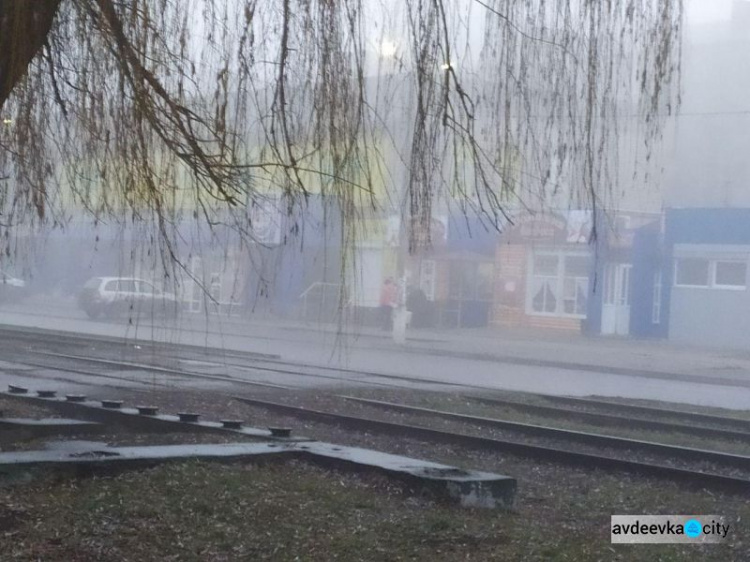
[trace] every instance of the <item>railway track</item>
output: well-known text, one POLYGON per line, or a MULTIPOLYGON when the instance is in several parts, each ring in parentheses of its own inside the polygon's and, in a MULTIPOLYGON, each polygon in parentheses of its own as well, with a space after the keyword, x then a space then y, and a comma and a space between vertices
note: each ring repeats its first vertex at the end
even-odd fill
MULTIPOLYGON (((353 376, 345 381, 357 383, 356 377, 368 377, 410 384, 482 391, 498 391, 496 388, 428 378, 389 374, 366 370, 298 362, 285 361, 278 355, 199 346, 195 345, 137 340, 123 343, 123 338, 21 328, 16 329, 0 325, 0 341, 10 339, 25 341, 35 341, 48 345, 61 342, 82 345, 100 345, 112 346, 112 351, 133 351, 134 346, 141 348, 141 354, 149 351, 154 354, 181 352, 196 360, 210 361, 228 367, 339 381, 343 379, 329 374, 334 372, 353 376), (330 373, 302 372, 298 369, 308 369, 330 373)), ((691 422, 722 423, 750 433, 750 420, 663 409, 581 398, 537 394, 537 396, 551 402, 579 407, 604 409, 608 412, 621 412, 625 414, 642 414, 686 420, 691 422)), ((385 382, 366 381, 372 386, 395 387, 404 386, 385 382)), ((70 349, 66 345, 60 353, 69 353, 70 349)))
MULTIPOLYGON (((466 398, 487 404, 512 408, 534 414, 572 419, 600 426, 623 426, 658 431, 668 431, 712 438, 742 441, 746 442, 750 433, 750 420, 722 416, 581 398, 547 395, 530 395, 549 404, 529 403, 468 394, 466 398), (556 405, 571 406, 565 408, 556 405)), ((209 349, 197 346, 138 342, 138 346, 153 354, 154 358, 175 359, 175 352, 179 352, 178 359, 202 361, 247 372, 264 372, 292 377, 311 378, 355 385, 391 388, 438 386, 487 391, 496 389, 453 382, 339 367, 290 362, 273 355, 239 351, 209 349)), ((51 358, 104 365, 108 367, 124 369, 136 369, 184 378, 194 378, 283 389, 290 389, 288 385, 250 380, 244 377, 211 374, 148 363, 73 354, 69 352, 70 343, 85 347, 93 345, 105 347, 97 349, 97 353, 132 351, 134 344, 124 344, 121 339, 55 332, 51 342, 50 334, 27 330, 16 331, 0 327, 0 334, 6 339, 49 345, 54 344, 67 348, 68 352, 53 352, 33 347, 28 351, 51 358)), ((112 375, 30 360, 23 356, 15 362, 32 366, 115 380, 120 378, 112 375)))
MULTIPOLYGON (((70 356, 69 358, 116 367, 127 367, 143 371, 152 372, 184 379, 198 379, 229 383, 240 385, 268 388, 280 390, 293 390, 289 386, 220 375, 215 375, 132 363, 110 360, 90 358, 80 358, 76 356, 70 356)), ((145 381, 132 377, 120 376, 109 373, 94 372, 77 368, 42 363, 24 360, 13 360, 13 363, 39 368, 75 374, 87 377, 102 378, 130 382, 141 382, 146 383, 150 386, 162 386, 169 389, 171 385, 145 381)), ((65 354, 49 354, 48 355, 66 358, 65 354)), ((82 385, 82 381, 73 380, 69 381, 82 385)), ((44 377, 50 380, 56 377, 44 377)))
MULTIPOLYGON (((331 381, 364 386, 375 386, 389 388, 404 388, 405 384, 431 386, 440 385, 448 387, 479 388, 456 383, 348 369, 339 367, 286 362, 276 355, 251 352, 232 351, 180 344, 153 343, 138 341, 127 343, 117 338, 72 334, 64 332, 39 332, 31 330, 13 330, 0 327, 0 333, 5 341, 11 340, 32 346, 24 351, 52 357, 125 368, 143 370, 209 379, 209 375, 164 366, 131 361, 107 359, 99 357, 70 354, 70 345, 77 345, 79 352, 86 352, 85 347, 96 345, 99 353, 103 352, 113 354, 132 353, 135 346, 139 348, 139 355, 180 351, 179 359, 212 362, 225 367, 331 381), (348 378, 318 372, 309 372, 310 369, 317 371, 333 372, 352 375, 348 378), (48 351, 34 348, 37 344, 55 348, 60 351, 48 351), (228 358, 247 362, 239 363, 228 362, 228 358), (309 370, 304 373, 300 368, 309 370), (365 377, 369 380, 357 380, 365 377)), ((57 365, 30 363, 24 358, 13 362, 56 370, 57 365)), ((260 385, 279 388, 290 388, 283 385, 274 385, 270 383, 256 383, 260 385)), ((248 380, 231 377, 227 379, 211 379, 231 382, 248 380)), ((19 351, 15 345, 9 350, 9 354, 19 351)))
MULTIPOLYGON (((217 380, 216 376, 155 365, 125 361, 73 355, 68 354, 37 351, 41 355, 51 357, 105 365, 113 367, 118 367, 163 373, 202 378, 211 378, 215 380, 238 381, 247 381, 234 377, 223 377, 217 380)), ((268 368, 233 365, 221 363, 222 366, 233 367, 248 371, 262 371, 297 377, 307 377, 368 386, 377 386, 395 388, 404 388, 404 385, 385 383, 374 381, 359 381, 355 379, 347 379, 330 375, 325 375, 294 370, 277 368, 268 368)), ((257 385, 288 389, 293 387, 258 382, 257 385)), ((390 378, 388 374, 383 376, 390 378)), ((290 362, 290 366, 295 365, 290 362)))
POLYGON ((633 414, 690 421, 692 423, 704 423, 731 427, 750 432, 750 420, 681 410, 666 409, 585 398, 580 398, 564 396, 540 395, 545 401, 579 407, 596 409, 625 414, 633 414))
MULTIPOLYGON (((627 405, 589 399, 543 395, 532 395, 533 397, 554 403, 566 403, 582 408, 606 409, 690 422, 689 424, 663 421, 653 419, 586 411, 581 409, 566 408, 493 398, 465 395, 466 398, 490 405, 508 407, 521 411, 545 416, 562 417, 604 427, 625 427, 675 433, 750 443, 750 420, 682 411, 627 405)), ((306 378, 313 378, 364 386, 375 386, 387 388, 404 388, 403 384, 431 386, 435 385, 468 387, 463 385, 418 377, 410 377, 335 367, 323 367, 306 363, 295 363, 278 360, 252 358, 253 364, 224 362, 219 364, 245 371, 259 371, 306 378), (308 369, 329 372, 341 372, 352 376, 348 378, 312 372, 308 369), (357 380, 365 376, 367 380, 357 380)), ((48 353, 47 355, 134 368, 162 370, 165 368, 145 364, 48 353)), ((233 357, 243 357, 233 353, 233 357)), ((490 388, 481 387, 484 391, 490 388)), ((210 357, 203 360, 210 361, 210 357)))
MULTIPOLYGON (((232 367, 246 371, 258 371, 304 378, 312 378, 367 387, 402 388, 422 384, 429 386, 440 384, 447 386, 466 386, 453 383, 429 382, 422 383, 421 379, 387 374, 361 372, 349 369, 274 361, 273 367, 255 364, 239 363, 227 363, 221 351, 219 356, 207 356, 202 348, 200 354, 189 346, 192 355, 179 359, 210 362, 227 367, 232 367), (345 372, 353 375, 358 374, 360 378, 367 376, 368 380, 359 380, 355 378, 300 371, 299 367, 324 371, 345 372), (380 378, 390 381, 400 381, 404 383, 378 381, 371 378, 380 378)), ((146 363, 47 351, 32 348, 24 351, 26 354, 33 353, 43 357, 104 365, 112 368, 135 369, 177 376, 244 384, 250 384, 272 388, 289 389, 293 387, 273 383, 249 381, 245 378, 212 375, 146 363)), ((55 364, 42 363, 30 361, 24 357, 11 360, 12 362, 46 369, 57 370, 96 377, 133 381, 127 378, 88 372, 55 364)), ((268 355, 258 355, 251 352, 246 354, 234 353, 234 357, 251 361, 271 361, 268 355)), ((104 339, 105 344, 113 343, 116 351, 122 351, 123 345, 104 339)), ((84 338, 72 337, 71 340, 80 343, 84 338)), ((40 343, 49 343, 44 338, 40 343)), ((12 348, 11 353, 18 350, 12 348)))
MULTIPOLYGON (((736 427, 742 430, 724 429, 717 427, 708 427, 694 423, 689 425, 680 423, 666 422, 653 419, 624 416, 590 411, 542 405, 496 398, 478 397, 467 395, 468 399, 483 404, 508 408, 521 412, 554 418, 562 418, 602 427, 623 427, 648 430, 679 433, 696 437, 716 438, 750 443, 750 423, 741 423, 745 420, 715 416, 700 416, 694 421, 709 423, 713 425, 725 427, 736 427)), ((666 410, 653 410, 655 417, 667 411, 667 418, 672 411, 666 410)))
MULTIPOLYGON (((481 417, 382 401, 348 396, 338 396, 344 400, 376 408, 416 415, 436 417, 480 426, 500 428, 524 435, 529 435, 605 447, 612 449, 657 453, 679 459, 694 461, 709 461, 727 466, 750 470, 750 457, 742 455, 672 445, 653 442, 557 428, 485 417, 481 417)), ((746 442, 750 441, 750 434, 742 434, 746 442)))
POLYGON ((625 472, 642 476, 662 478, 677 482, 728 492, 746 494, 750 492, 750 480, 727 475, 681 468, 660 464, 637 461, 558 448, 446 431, 424 427, 307 408, 253 398, 235 397, 239 402, 282 414, 317 422, 336 425, 355 431, 376 432, 399 438, 411 438, 436 443, 456 445, 461 447, 512 454, 517 456, 541 461, 580 467, 625 472))
MULTIPOLYGON (((563 464, 612 470, 662 478, 711 488, 747 493, 750 489, 750 481, 735 475, 686 468, 542 445, 448 431, 299 407, 257 399, 240 398, 244 403, 315 421, 340 425, 358 431, 374 431, 389 435, 508 453, 521 457, 563 464)), ((490 404, 522 409, 535 414, 575 417, 588 423, 636 426, 657 431, 680 431, 733 441, 748 442, 750 438, 750 422, 735 418, 566 397, 535 396, 551 404, 526 404, 495 398, 468 396, 490 404), (633 414, 692 422, 695 426, 657 420, 635 418, 633 414), (626 413, 631 417, 613 415, 614 411, 626 413), (703 424, 733 428, 699 427, 703 424), (574 408, 555 407, 557 402, 574 408), (586 410, 607 409, 606 413, 586 410)), ((750 472, 750 457, 603 435, 436 410, 348 396, 347 400, 361 403, 373 408, 396 410, 412 415, 441 417, 457 423, 496 428, 510 432, 602 448, 662 455, 682 461, 710 463, 750 472)), ((277 358, 239 352, 211 352, 191 346, 176 349, 157 343, 152 351, 155 361, 165 354, 174 359, 174 351, 180 351, 179 359, 215 362, 242 370, 254 370, 300 377, 311 377, 363 385, 403 388, 404 384, 444 384, 444 381, 432 381, 419 378, 287 362, 277 358), (353 376, 348 378, 325 374, 326 370, 353 376)), ((33 337, 24 341, 25 336, 15 339, 32 344, 30 351, 59 363, 68 361, 72 364, 63 365, 41 360, 7 359, 25 365, 96 378, 133 382, 135 378, 116 372, 98 372, 78 367, 82 363, 95 364, 118 371, 131 369, 159 373, 176 381, 192 378, 286 391, 294 387, 230 376, 204 373, 139 362, 39 350, 45 339, 33 337)), ((93 342, 87 337, 73 337, 56 342, 59 348, 76 346, 85 353, 95 344, 98 354, 133 348, 117 341, 93 342)), ((444 386, 464 386, 449 383, 444 386)))
MULTIPOLYGON (((10 328, 6 326, 0 325, 0 341, 5 342, 11 340, 23 343, 32 343, 36 342, 46 345, 62 345, 64 349, 69 350, 69 345, 96 346, 110 346, 113 351, 120 351, 131 350, 137 346, 144 351, 163 352, 168 348, 173 351, 179 351, 206 354, 209 350, 212 354, 225 352, 220 348, 211 348, 195 345, 137 339, 89 334, 79 334, 71 332, 28 328, 10 328)), ((241 352, 246 358, 265 359, 280 359, 279 355, 257 352, 241 352)))

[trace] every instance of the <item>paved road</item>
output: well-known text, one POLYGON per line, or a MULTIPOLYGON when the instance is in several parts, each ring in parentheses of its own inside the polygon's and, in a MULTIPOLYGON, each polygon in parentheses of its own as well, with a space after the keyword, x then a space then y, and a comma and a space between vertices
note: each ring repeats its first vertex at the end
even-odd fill
MULTIPOLYGON (((396 348, 385 338, 367 336, 345 339, 324 331, 309 331, 276 326, 249 326, 247 330, 239 330, 235 322, 225 323, 213 318, 209 323, 183 319, 174 327, 138 323, 134 324, 95 322, 87 319, 77 311, 45 313, 37 310, 31 312, 5 309, 0 314, 0 323, 128 338, 132 340, 161 341, 236 350, 278 354, 285 360, 371 371, 489 388, 581 396, 592 395, 643 398, 740 409, 746 409, 750 403, 750 388, 725 384, 701 383, 638 376, 608 371, 607 366, 598 366, 599 371, 581 370, 544 365, 514 364, 484 357, 472 357, 471 353, 458 357, 434 352, 453 348, 449 339, 425 338, 407 350, 396 348)), ((344 379, 346 374, 331 372, 335 376, 344 379)), ((268 380, 274 380, 273 375, 267 375, 268 380)))

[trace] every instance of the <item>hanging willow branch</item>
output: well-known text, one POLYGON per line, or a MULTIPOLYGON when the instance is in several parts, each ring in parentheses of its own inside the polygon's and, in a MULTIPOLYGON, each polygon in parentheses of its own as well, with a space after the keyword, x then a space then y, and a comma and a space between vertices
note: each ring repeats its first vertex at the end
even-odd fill
POLYGON ((227 225, 248 240, 254 236, 246 209, 269 195, 281 196, 289 216, 299 213, 312 193, 335 203, 342 227, 342 244, 349 245, 366 218, 406 212, 412 225, 428 226, 435 205, 448 201, 497 225, 516 209, 558 205, 561 199, 578 208, 610 207, 617 186, 621 135, 636 134, 647 158, 677 102, 683 0, 407 0, 381 3, 362 0, 34 0, 0 0, 0 118, 0 178, 0 205, 5 225, 59 223, 81 211, 97 219, 151 221, 170 248, 176 235, 174 228, 184 214, 209 225, 227 225))

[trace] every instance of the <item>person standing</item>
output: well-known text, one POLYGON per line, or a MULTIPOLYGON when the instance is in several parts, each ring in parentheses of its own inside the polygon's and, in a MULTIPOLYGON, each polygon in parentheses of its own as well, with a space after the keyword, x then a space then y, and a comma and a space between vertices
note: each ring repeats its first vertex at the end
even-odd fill
POLYGON ((393 309, 397 306, 398 288, 393 279, 389 277, 385 281, 381 290, 380 301, 381 328, 385 331, 391 330, 393 321, 393 309))

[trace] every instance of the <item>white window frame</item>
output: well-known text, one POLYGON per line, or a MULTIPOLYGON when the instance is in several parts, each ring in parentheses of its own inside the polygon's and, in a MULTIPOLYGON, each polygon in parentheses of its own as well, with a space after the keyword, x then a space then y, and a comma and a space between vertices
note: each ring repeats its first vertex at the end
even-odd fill
POLYGON ((712 288, 727 290, 742 291, 747 289, 747 284, 748 266, 746 260, 730 259, 716 259, 711 261, 710 278, 712 288), (728 263, 743 264, 745 267, 745 281, 744 285, 730 285, 720 284, 716 282, 716 272, 718 263, 728 263))
MULTIPOLYGON (((525 310, 527 315, 533 316, 556 317, 578 319, 585 319, 588 314, 564 313, 565 263, 567 258, 572 257, 589 258, 589 253, 577 251, 565 252, 539 249, 531 252, 527 261, 526 292, 525 310), (555 279, 555 288, 556 308, 555 312, 538 311, 534 310, 533 305, 534 293, 533 288, 535 278, 555 279), (555 276, 545 274, 535 275, 534 263, 535 257, 557 257, 557 271, 555 276)), ((588 299, 588 290, 589 276, 586 275, 586 291, 588 299)), ((584 277, 571 277, 576 281, 584 277)))
POLYGON ((654 273, 653 291, 652 300, 652 324, 659 325, 661 321, 662 287, 662 271, 660 270, 654 273))
POLYGON ((435 290, 437 266, 436 261, 431 259, 423 259, 420 264, 420 273, 419 284, 420 288, 425 294, 426 298, 430 301, 435 301, 435 290))
POLYGON ((694 256, 685 256, 683 257, 678 257, 674 259, 674 274, 673 285, 677 288, 712 290, 746 291, 748 286, 748 263, 746 259, 694 256), (680 261, 688 259, 706 261, 708 266, 707 277, 707 281, 705 285, 684 284, 678 282, 679 270, 680 261), (718 263, 740 263, 745 265, 746 271, 745 285, 725 285, 716 283, 716 271, 718 263))
POLYGON ((711 287, 711 260, 705 257, 691 256, 675 258, 674 265, 674 286, 683 288, 708 289, 711 287), (689 284, 678 283, 680 262, 684 260, 700 260, 705 261, 707 266, 706 283, 705 285, 689 284))

